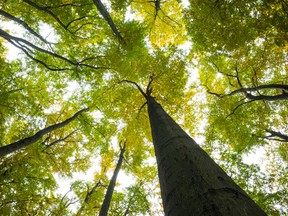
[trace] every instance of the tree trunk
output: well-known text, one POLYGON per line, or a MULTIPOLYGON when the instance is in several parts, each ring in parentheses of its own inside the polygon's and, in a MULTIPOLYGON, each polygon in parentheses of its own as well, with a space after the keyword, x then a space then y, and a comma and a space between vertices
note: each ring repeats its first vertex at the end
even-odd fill
POLYGON ((11 153, 20 149, 36 142, 44 136, 44 135, 49 133, 57 129, 61 128, 65 126, 74 120, 82 113, 89 110, 89 108, 84 108, 86 109, 83 109, 74 114, 71 118, 69 118, 64 121, 50 126, 39 131, 35 134, 34 135, 29 137, 10 144, 0 147, 0 157, 11 153))
POLYGON ((123 157, 125 150, 125 142, 123 148, 121 146, 121 142, 120 144, 120 152, 119 157, 116 168, 115 169, 113 175, 111 179, 107 190, 105 196, 103 203, 100 210, 99 216, 107 216, 109 208, 113 193, 116 183, 117 177, 121 167, 123 161, 124 155, 123 157))
POLYGON ((191 137, 184 132, 181 128, 163 109, 149 94, 147 98, 149 116, 158 168, 158 173, 165 215, 168 216, 233 216, 262 216, 266 215, 254 201, 225 173, 191 137))
POLYGON ((93 1, 99 12, 103 17, 106 21, 112 30, 113 32, 117 37, 120 42, 124 40, 117 28, 112 19, 109 13, 101 1, 102 0, 93 0, 93 1))

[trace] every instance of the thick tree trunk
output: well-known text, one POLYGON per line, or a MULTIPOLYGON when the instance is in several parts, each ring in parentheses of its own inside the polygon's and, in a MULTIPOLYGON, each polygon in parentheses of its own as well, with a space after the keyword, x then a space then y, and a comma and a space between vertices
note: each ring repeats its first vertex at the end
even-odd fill
POLYGON ((82 113, 89 110, 89 108, 84 108, 86 109, 83 109, 74 114, 71 118, 69 118, 64 121, 57 124, 52 125, 39 131, 35 134, 34 135, 29 137, 10 144, 5 146, 0 147, 0 157, 11 153, 20 149, 36 142, 44 136, 44 135, 49 133, 57 129, 61 128, 65 126, 74 120, 82 113))
POLYGON ((226 216, 262 216, 266 215, 248 195, 211 159, 205 151, 201 149, 191 137, 184 132, 181 128, 163 109, 151 96, 148 96, 148 109, 154 145, 158 168, 158 173, 165 215, 168 216, 226 216))
POLYGON ((113 193, 116 183, 117 177, 121 167, 123 161, 124 155, 123 157, 125 150, 125 143, 123 149, 120 144, 120 152, 118 161, 112 177, 109 184, 108 188, 106 192, 104 200, 100 210, 99 216, 107 216, 109 208, 113 193))

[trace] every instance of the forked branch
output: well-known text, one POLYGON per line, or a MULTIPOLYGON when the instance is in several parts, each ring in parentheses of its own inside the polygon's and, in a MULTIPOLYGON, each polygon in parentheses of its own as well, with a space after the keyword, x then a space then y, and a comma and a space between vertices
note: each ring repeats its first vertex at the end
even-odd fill
POLYGON ((127 83, 133 84, 140 92, 147 100, 147 95, 146 94, 142 89, 136 82, 128 80, 121 80, 119 83, 119 84, 122 83, 126 82, 127 83))
POLYGON ((76 67, 84 67, 91 68, 96 70, 102 68, 104 69, 104 67, 99 67, 83 63, 82 64, 83 60, 81 60, 77 62, 75 62, 63 56, 37 46, 30 42, 22 38, 16 37, 11 35, 4 31, 5 30, 0 29, 0 37, 1 37, 7 40, 7 41, 23 51, 27 56, 38 63, 42 64, 44 66, 48 69, 53 71, 62 70, 67 70, 71 68, 63 68, 57 69, 59 68, 53 68, 49 65, 38 59, 34 57, 35 51, 51 56, 63 61, 76 67))
POLYGON ((48 14, 56 20, 56 22, 66 30, 71 33, 68 28, 51 10, 49 10, 49 7, 45 7, 41 6, 34 2, 30 0, 22 0, 26 3, 35 8, 48 14))
POLYGON ((148 99, 151 95, 153 89, 152 89, 151 85, 153 81, 153 75, 152 75, 150 76, 149 77, 149 81, 146 88, 146 92, 144 92, 144 91, 136 82, 128 80, 121 80, 119 83, 119 84, 124 82, 132 84, 136 87, 145 98, 147 101, 148 99))
POLYGON ((70 137, 74 135, 72 134, 74 134, 79 130, 77 129, 71 132, 71 133, 64 137, 56 140, 48 144, 45 144, 46 148, 49 148, 61 142, 63 142, 70 137))
POLYGON ((273 140, 283 142, 288 142, 288 136, 279 132, 272 130, 268 130, 267 128, 266 133, 267 131, 270 135, 264 137, 264 139, 273 140))

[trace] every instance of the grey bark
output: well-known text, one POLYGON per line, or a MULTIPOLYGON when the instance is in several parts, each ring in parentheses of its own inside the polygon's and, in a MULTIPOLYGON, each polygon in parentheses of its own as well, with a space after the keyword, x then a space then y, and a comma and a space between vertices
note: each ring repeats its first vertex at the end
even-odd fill
POLYGON ((106 192, 105 197, 100 210, 99 216, 107 216, 109 208, 113 193, 116 183, 117 178, 119 171, 120 171, 124 156, 125 148, 125 143, 122 149, 121 144, 120 142, 120 152, 118 161, 112 177, 108 186, 108 188, 106 192))
POLYGON ((49 133, 57 129, 61 128, 65 126, 74 120, 82 113, 89 110, 89 108, 84 108, 86 109, 83 109, 74 114, 71 118, 69 118, 64 121, 47 127, 41 130, 40 130, 32 136, 7 145, 5 146, 0 147, 0 157, 9 154, 27 146, 36 142, 44 136, 44 135, 49 133))
POLYGON ((266 215, 254 201, 227 175, 189 135, 184 132, 181 128, 163 109, 149 94, 147 96, 148 110, 158 169, 158 173, 165 215, 168 216, 233 216, 262 216, 266 215))

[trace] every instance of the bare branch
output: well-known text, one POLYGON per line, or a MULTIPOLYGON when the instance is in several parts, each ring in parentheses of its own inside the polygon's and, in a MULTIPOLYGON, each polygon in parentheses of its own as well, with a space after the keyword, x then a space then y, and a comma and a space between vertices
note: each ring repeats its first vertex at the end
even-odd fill
POLYGON ((149 80, 148 84, 146 88, 146 95, 150 96, 152 92, 152 88, 151 85, 154 79, 154 74, 153 74, 149 76, 149 80))
POLYGON ((48 9, 52 9, 64 7, 70 6, 73 7, 81 7, 85 6, 92 5, 92 3, 81 4, 71 3, 65 3, 67 4, 62 4, 54 6, 43 6, 42 8, 48 9))
POLYGON ((237 109, 244 105, 255 101, 253 100, 249 100, 251 101, 247 101, 240 104, 236 106, 230 114, 225 117, 226 119, 235 113, 237 109))
POLYGON ((207 93, 214 95, 220 98, 226 97, 224 96, 226 95, 215 93, 216 92, 211 92, 207 87, 207 93))
POLYGON ((45 43, 49 44, 50 43, 39 34, 32 29, 27 23, 20 19, 15 17, 7 12, 4 12, 6 11, 0 9, 0 15, 1 15, 21 25, 29 32, 33 35, 38 38, 45 43))
POLYGON ((239 86, 243 88, 242 84, 239 78, 239 73, 237 65, 235 67, 236 74, 236 78, 239 85, 239 86))
POLYGON ((217 70, 217 72, 226 76, 235 78, 238 76, 234 75, 225 73, 222 71, 220 69, 216 64, 217 63, 211 62, 213 65, 217 70))
POLYGON ((258 100, 272 101, 287 100, 288 98, 288 93, 281 93, 283 94, 268 96, 270 95, 261 95, 255 96, 251 94, 248 94, 248 92, 246 97, 251 100, 255 101, 258 100))
POLYGON ((121 80, 119 83, 119 84, 124 82, 132 84, 137 87, 137 88, 146 99, 147 99, 147 94, 145 94, 141 87, 135 82, 128 80, 121 80))
POLYGON ((208 88, 207 92, 210 94, 215 95, 220 98, 229 97, 227 96, 232 96, 239 93, 245 93, 247 99, 253 100, 254 101, 259 100, 272 101, 283 100, 287 100, 288 98, 288 93, 285 92, 288 91, 288 85, 280 84, 268 84, 266 85, 262 85, 254 87, 243 87, 239 89, 233 91, 225 95, 224 94, 220 94, 213 92, 211 92, 208 88), (282 90, 284 91, 280 94, 276 95, 261 95, 259 91, 260 90, 266 90, 264 89, 269 90, 282 90), (259 95, 253 95, 246 92, 256 92, 254 91, 258 92, 259 95))
POLYGON ((87 194, 84 200, 85 203, 88 203, 91 196, 100 185, 101 187, 102 183, 100 179, 91 190, 87 192, 87 194))
POLYGON ((94 69, 99 69, 102 67, 97 67, 79 62, 73 62, 73 61, 55 53, 41 48, 28 41, 23 39, 24 38, 15 37, 0 29, 0 36, 2 37, 15 46, 20 49, 30 58, 46 67, 47 69, 56 71, 59 70, 66 70, 70 68, 60 69, 58 69, 52 68, 46 64, 42 61, 33 57, 28 51, 30 52, 33 53, 33 51, 26 47, 21 44, 23 43, 32 48, 42 53, 47 54, 54 57, 64 61, 68 63, 77 67, 80 66, 82 66, 94 69), (30 50, 27 51, 27 48, 28 49, 30 50))
POLYGON ((144 107, 146 104, 147 106, 147 102, 145 102, 140 108, 137 115, 137 119, 139 119, 141 111, 144 107))
POLYGON ((62 142, 69 138, 70 137, 79 130, 77 129, 73 131, 69 134, 63 138, 57 140, 51 143, 46 145, 46 148, 52 147, 53 146, 60 142, 62 142))
POLYGON ((30 0, 23 0, 24 2, 37 9, 43 11, 53 17, 58 23, 61 26, 66 30, 71 33, 65 24, 50 10, 48 9, 50 8, 41 6, 34 2, 30 0))
POLYGON ((42 65, 46 68, 52 71, 57 71, 72 70, 71 68, 53 68, 48 65, 42 61, 33 57, 27 50, 23 48, 23 46, 18 45, 13 41, 9 39, 5 39, 9 42, 16 47, 23 51, 25 54, 26 55, 33 60, 38 63, 42 65))

